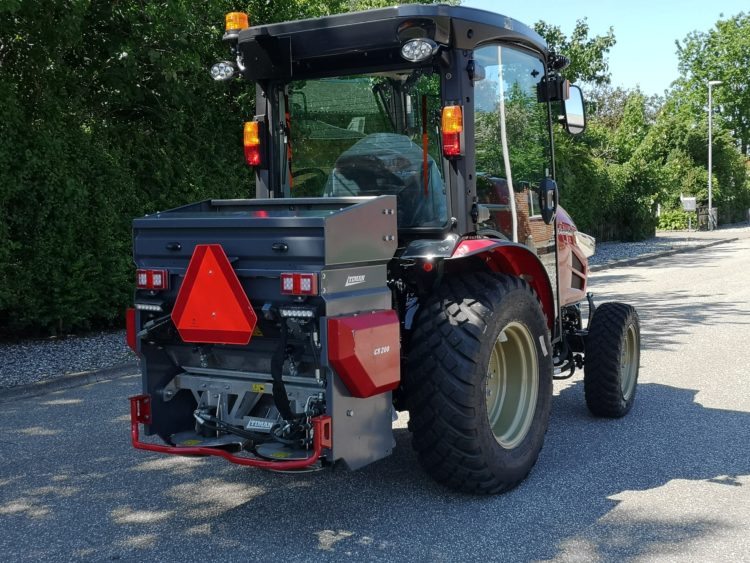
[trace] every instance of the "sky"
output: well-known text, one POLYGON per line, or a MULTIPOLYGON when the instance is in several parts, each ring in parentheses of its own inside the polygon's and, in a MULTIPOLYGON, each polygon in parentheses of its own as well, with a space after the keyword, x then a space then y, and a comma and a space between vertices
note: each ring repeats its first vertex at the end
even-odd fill
POLYGON ((596 2, 580 0, 524 0, 520 2, 507 2, 495 0, 463 0, 462 5, 501 13, 531 26, 540 19, 550 24, 559 26, 565 35, 569 36, 575 26, 576 20, 586 18, 590 28, 589 36, 603 35, 613 26, 617 44, 609 51, 609 67, 613 86, 632 88, 639 86, 645 94, 662 94, 678 76, 675 40, 683 40, 692 30, 709 31, 719 19, 725 19, 744 11, 750 11, 748 0, 600 0, 596 2))

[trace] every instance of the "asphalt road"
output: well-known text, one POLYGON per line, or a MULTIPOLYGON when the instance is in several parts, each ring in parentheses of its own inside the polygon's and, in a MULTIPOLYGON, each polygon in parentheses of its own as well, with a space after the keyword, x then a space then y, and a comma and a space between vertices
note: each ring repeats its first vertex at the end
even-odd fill
POLYGON ((139 389, 136 375, 3 405, 0 414, 0 552, 3 561, 74 560, 244 561, 251 560, 385 560, 448 561, 468 560, 681 561, 750 561, 750 356, 750 238, 733 243, 594 275, 591 287, 601 299, 625 299, 638 306, 644 327, 641 377, 636 406, 624 420, 596 420, 586 413, 580 376, 556 386, 551 425, 539 462, 529 478, 518 489, 499 497, 483 498, 454 494, 432 483, 417 466, 403 418, 396 425, 397 450, 389 458, 356 473, 341 471, 296 475, 280 475, 234 466, 217 459, 179 458, 133 450, 128 443, 128 396, 139 389))

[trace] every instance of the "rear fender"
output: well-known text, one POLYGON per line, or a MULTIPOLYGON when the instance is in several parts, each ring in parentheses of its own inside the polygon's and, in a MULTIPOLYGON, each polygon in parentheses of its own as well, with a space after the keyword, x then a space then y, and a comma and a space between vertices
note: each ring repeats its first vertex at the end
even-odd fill
POLYGON ((552 331, 556 317, 554 306, 553 289, 546 271, 543 265, 536 255, 526 247, 516 243, 487 239, 472 239, 462 241, 456 248, 449 260, 461 260, 472 256, 482 259, 492 271, 522 278, 529 283, 536 293, 541 303, 546 319, 548 328, 552 331))

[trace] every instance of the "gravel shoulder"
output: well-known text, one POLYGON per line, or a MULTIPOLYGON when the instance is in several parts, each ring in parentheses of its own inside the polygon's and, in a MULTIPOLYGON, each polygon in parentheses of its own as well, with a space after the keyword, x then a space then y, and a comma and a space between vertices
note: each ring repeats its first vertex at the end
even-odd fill
MULTIPOLYGON (((125 330, 119 330, 80 336, 25 341, 18 343, 0 343, 0 392, 14 387, 32 385, 50 381, 74 374, 118 367, 135 362, 137 358, 127 346, 125 330)), ((606 242, 597 244, 596 254, 589 259, 589 264, 598 270, 616 266, 635 258, 697 248, 716 241, 738 238, 750 238, 750 226, 744 224, 728 226, 711 232, 661 232, 654 238, 637 242, 606 242)))
POLYGON ((109 368, 136 361, 136 355, 127 347, 125 331, 120 330, 81 336, 73 336, 40 340, 29 340, 18 343, 0 343, 0 390, 21 385, 27 385, 49 380, 71 374, 109 368))
POLYGON ((737 238, 750 238, 750 226, 746 224, 730 225, 711 232, 695 231, 691 232, 683 231, 670 231, 660 232, 654 237, 644 241, 632 242, 612 242, 596 243, 596 254, 589 259, 589 266, 597 266, 608 265, 614 262, 636 258, 650 254, 666 252, 677 250, 688 250, 701 247, 712 242, 737 238))

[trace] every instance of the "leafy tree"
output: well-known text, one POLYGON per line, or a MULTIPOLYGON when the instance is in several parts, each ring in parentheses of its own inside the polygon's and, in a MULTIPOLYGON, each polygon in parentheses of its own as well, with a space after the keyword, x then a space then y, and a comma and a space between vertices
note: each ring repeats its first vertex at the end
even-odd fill
MULTIPOLYGON (((679 208, 679 195, 695 196, 701 204, 707 204, 707 146, 708 142, 707 127, 707 117, 704 112, 695 115, 689 92, 676 88, 670 94, 662 110, 635 153, 635 157, 647 160, 664 167, 664 180, 656 196, 658 201, 668 209, 679 208)), ((750 188, 745 168, 746 160, 739 152, 728 128, 722 126, 720 118, 714 131, 713 147, 714 201, 721 211, 721 221, 741 220, 745 211, 750 204, 750 188)))
POLYGON ((535 31, 543 36, 552 50, 569 58, 571 63, 563 72, 564 77, 573 82, 581 81, 597 85, 608 84, 610 80, 610 75, 607 55, 612 47, 616 44, 614 30, 611 26, 606 35, 589 37, 590 29, 586 19, 578 20, 569 38, 564 34, 559 26, 550 25, 541 20, 534 25, 535 31))
POLYGON ((585 229, 600 237, 630 239, 646 236, 653 231, 655 202, 667 210, 680 208, 680 194, 692 195, 705 204, 707 200, 707 141, 706 82, 710 79, 724 80, 725 84, 715 89, 717 110, 713 146, 714 200, 719 207, 722 221, 741 220, 750 204, 747 163, 735 146, 735 142, 746 155, 750 92, 743 71, 750 61, 750 29, 748 16, 742 14, 717 23, 708 33, 694 32, 679 45, 680 68, 685 76, 676 83, 666 99, 656 96, 648 97, 638 90, 608 87, 607 39, 614 40, 612 29, 606 37, 588 39, 588 28, 584 25, 568 39, 558 28, 539 22, 536 27, 552 47, 571 58, 571 66, 566 71, 566 78, 589 81, 588 130, 581 138, 569 139, 557 134, 558 164, 562 201, 585 229))
POLYGON ((624 162, 630 159, 638 148, 648 132, 649 126, 646 103, 646 98, 641 92, 636 90, 628 96, 623 110, 622 117, 613 132, 612 140, 617 152, 616 157, 619 162, 624 162))
POLYGON ((402 4, 420 4, 438 3, 443 4, 456 5, 460 3, 460 0, 400 0, 397 2, 393 0, 341 0, 341 4, 348 9, 341 9, 338 11, 355 11, 387 7, 402 4))
POLYGON ((690 96, 694 112, 697 116, 707 103, 707 81, 712 80, 720 80, 724 82, 721 86, 714 88, 715 102, 727 123, 727 126, 735 132, 742 154, 748 155, 750 140, 750 88, 748 84, 747 71, 750 66, 750 14, 741 13, 727 19, 720 19, 713 28, 707 32, 693 31, 682 42, 676 42, 679 61, 679 69, 684 78, 678 82, 684 90, 690 96))

